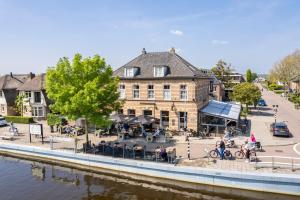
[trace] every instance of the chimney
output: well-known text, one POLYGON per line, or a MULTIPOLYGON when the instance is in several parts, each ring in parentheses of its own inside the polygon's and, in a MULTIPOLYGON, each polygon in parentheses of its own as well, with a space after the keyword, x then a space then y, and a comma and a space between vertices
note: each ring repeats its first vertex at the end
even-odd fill
POLYGON ((29 74, 29 78, 32 79, 35 77, 35 74, 31 72, 29 74))
POLYGON ((11 72, 10 71, 10 76, 13 77, 13 73, 11 72))
POLYGON ((175 54, 175 49, 176 48, 172 47, 169 52, 173 54, 175 54))
POLYGON ((144 47, 142 50, 142 54, 146 54, 146 51, 144 47))

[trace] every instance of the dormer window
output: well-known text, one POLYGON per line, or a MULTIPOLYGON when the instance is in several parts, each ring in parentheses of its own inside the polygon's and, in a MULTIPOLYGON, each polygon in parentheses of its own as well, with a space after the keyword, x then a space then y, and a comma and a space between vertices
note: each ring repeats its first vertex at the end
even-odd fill
POLYGON ((133 77, 137 75, 138 75, 139 69, 138 67, 128 67, 126 68, 125 69, 124 76, 127 77, 133 77))
POLYGON ((166 76, 168 67, 166 66, 155 66, 154 69, 154 77, 162 77, 166 76))

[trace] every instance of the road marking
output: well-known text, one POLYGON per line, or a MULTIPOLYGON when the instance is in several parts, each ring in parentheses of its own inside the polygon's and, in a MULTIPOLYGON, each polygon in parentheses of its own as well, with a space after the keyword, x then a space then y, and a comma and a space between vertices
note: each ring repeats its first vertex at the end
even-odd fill
POLYGON ((293 150, 299 155, 300 155, 300 151, 297 150, 297 146, 300 146, 300 143, 298 143, 293 146, 293 150))

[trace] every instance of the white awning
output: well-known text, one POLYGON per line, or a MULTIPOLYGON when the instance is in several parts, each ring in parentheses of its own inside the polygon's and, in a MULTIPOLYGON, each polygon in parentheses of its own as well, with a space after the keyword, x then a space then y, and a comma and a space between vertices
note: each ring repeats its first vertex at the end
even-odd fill
POLYGON ((203 113, 214 116, 222 118, 225 118, 238 121, 239 118, 241 110, 241 105, 227 102, 222 102, 214 100, 210 100, 208 105, 200 111, 203 113))

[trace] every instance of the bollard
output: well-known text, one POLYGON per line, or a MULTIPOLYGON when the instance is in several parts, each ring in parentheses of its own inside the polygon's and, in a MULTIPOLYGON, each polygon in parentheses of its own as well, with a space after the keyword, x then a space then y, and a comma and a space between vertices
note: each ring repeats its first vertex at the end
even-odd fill
POLYGON ((123 147, 123 158, 125 158, 125 148, 126 144, 124 144, 123 147))
POLYGON ((188 135, 188 144, 187 148, 188 158, 190 161, 190 140, 188 135))

